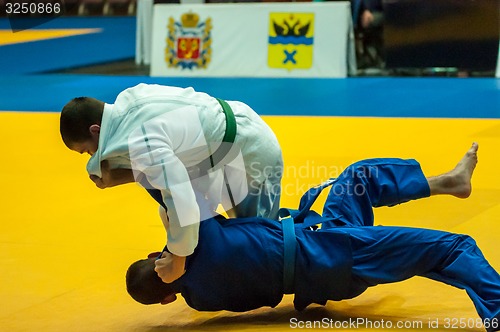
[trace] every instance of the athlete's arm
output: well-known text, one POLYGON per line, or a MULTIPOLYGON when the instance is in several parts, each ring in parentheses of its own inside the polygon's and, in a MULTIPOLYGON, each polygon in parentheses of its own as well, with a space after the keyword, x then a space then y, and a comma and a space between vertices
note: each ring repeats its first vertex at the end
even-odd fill
POLYGON ((135 182, 133 171, 130 169, 124 169, 120 168, 111 170, 109 168, 109 164, 105 159, 101 164, 102 178, 95 175, 90 175, 90 179, 95 183, 98 188, 103 189, 120 185, 128 183, 135 182))

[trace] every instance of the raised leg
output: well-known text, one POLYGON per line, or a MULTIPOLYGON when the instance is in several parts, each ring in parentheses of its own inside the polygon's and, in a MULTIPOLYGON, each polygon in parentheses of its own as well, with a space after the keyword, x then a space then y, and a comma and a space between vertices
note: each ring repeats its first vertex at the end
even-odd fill
MULTIPOLYGON (((414 160, 406 160, 389 158, 371 159, 358 162, 348 167, 332 185, 323 209, 323 216, 335 219, 334 223, 350 226, 373 226, 373 214, 372 207, 390 206, 425 197, 430 196, 430 188, 418 162, 414 160)), ((323 224, 327 227, 334 226, 327 223, 323 224)))
POLYGON ((473 302, 479 315, 483 320, 500 319, 500 276, 487 261, 473 239, 469 236, 439 231, 414 228, 376 226, 346 229, 350 233, 353 252, 353 267, 352 271, 353 279, 352 293, 354 297, 368 287, 384 283, 398 282, 418 275, 433 279, 465 290, 473 302))
POLYGON ((363 160, 348 167, 333 184, 324 207, 323 216, 336 219, 334 222, 328 222, 323 225, 327 227, 342 225, 359 226, 373 226, 373 207, 397 205, 408 201, 436 195, 451 195, 461 198, 467 198, 472 191, 471 178, 477 162, 477 154, 478 146, 476 142, 471 147, 453 170, 438 176, 430 177, 425 177, 417 161, 388 158, 363 160))

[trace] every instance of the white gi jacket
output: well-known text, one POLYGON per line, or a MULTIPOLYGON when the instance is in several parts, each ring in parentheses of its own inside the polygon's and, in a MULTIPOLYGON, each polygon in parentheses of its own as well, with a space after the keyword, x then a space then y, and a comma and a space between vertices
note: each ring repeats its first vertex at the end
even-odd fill
POLYGON ((87 172, 101 177, 100 163, 106 159, 112 168, 125 168, 133 170, 137 181, 139 176, 145 176, 152 187, 161 190, 164 203, 168 209, 169 225, 167 231, 167 247, 173 253, 180 256, 189 256, 194 250, 198 241, 199 221, 209 218, 219 203, 227 205, 228 190, 224 180, 226 178, 235 204, 240 203, 250 191, 260 197, 244 204, 238 216, 253 215, 272 217, 279 206, 279 191, 282 169, 281 149, 273 132, 251 108, 240 102, 228 102, 236 117, 237 131, 231 159, 223 162, 228 168, 215 167, 204 175, 193 174, 189 169, 209 157, 220 145, 225 134, 226 118, 221 106, 216 99, 204 93, 197 92, 190 88, 184 88, 139 84, 120 93, 114 104, 105 104, 101 125, 98 149, 87 164, 87 172), (201 203, 204 207, 200 211, 200 197, 207 200, 201 203))

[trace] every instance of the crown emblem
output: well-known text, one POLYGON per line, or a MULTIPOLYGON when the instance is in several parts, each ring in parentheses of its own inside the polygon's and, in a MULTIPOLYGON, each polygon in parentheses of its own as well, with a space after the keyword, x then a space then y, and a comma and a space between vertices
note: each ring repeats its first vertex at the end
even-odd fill
POLYGON ((198 14, 189 12, 182 15, 181 18, 182 26, 188 28, 193 28, 197 26, 199 20, 199 16, 198 14))

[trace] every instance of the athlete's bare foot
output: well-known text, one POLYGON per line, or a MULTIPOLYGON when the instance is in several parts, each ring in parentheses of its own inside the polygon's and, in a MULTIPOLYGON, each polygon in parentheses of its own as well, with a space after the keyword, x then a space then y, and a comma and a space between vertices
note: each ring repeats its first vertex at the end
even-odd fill
POLYGON ((472 191, 471 179, 478 160, 477 153, 478 149, 478 145, 475 141, 471 147, 455 167, 454 169, 444 174, 434 177, 427 178, 431 191, 431 195, 446 194, 452 195, 459 198, 465 198, 469 197, 472 191))

